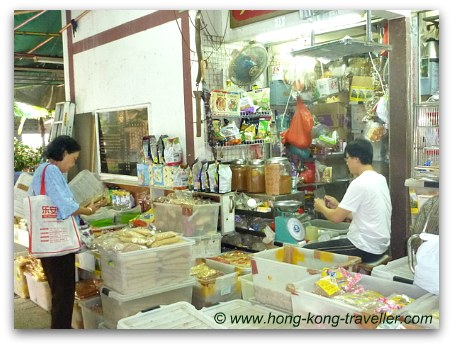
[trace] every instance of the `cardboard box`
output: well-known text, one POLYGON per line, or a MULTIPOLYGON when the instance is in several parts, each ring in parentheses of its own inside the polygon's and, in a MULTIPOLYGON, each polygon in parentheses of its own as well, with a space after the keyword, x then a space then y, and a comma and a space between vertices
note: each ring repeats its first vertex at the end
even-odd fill
POLYGON ((163 187, 164 185, 164 172, 163 174, 164 165, 162 164, 154 164, 150 165, 150 185, 153 186, 163 187))
POLYGON ((316 82, 317 89, 319 93, 319 97, 322 98, 339 92, 339 86, 338 79, 336 78, 321 78, 323 79, 318 79, 316 82))
POLYGON ((138 180, 138 184, 142 186, 149 186, 150 182, 150 175, 149 168, 149 164, 139 163, 137 165, 137 172, 138 180))
POLYGON ((325 102, 326 103, 334 103, 338 102, 346 104, 349 103, 349 93, 347 92, 339 92, 338 94, 334 94, 328 97, 326 97, 325 102))
POLYGON ((367 100, 373 98, 374 92, 374 88, 372 78, 368 76, 353 76, 350 87, 350 98, 349 98, 351 102, 357 102, 361 101, 362 102, 367 100))
POLYGON ((312 113, 316 116, 319 122, 328 126, 333 127, 342 127, 347 125, 346 122, 347 108, 344 103, 337 102, 335 103, 321 103, 313 105, 312 113))

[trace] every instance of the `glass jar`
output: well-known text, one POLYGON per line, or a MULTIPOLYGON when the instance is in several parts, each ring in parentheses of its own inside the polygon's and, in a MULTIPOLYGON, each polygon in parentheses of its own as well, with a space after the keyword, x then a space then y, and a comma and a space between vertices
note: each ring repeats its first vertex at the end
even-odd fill
POLYGON ((247 167, 247 191, 250 193, 265 193, 265 167, 264 160, 259 159, 255 159, 250 161, 247 167))
POLYGON ((292 182, 291 181, 291 166, 288 158, 284 157, 273 157, 266 160, 265 169, 265 190, 267 195, 278 195, 287 194, 291 193, 292 182))
POLYGON ((232 177, 231 190, 234 191, 246 191, 247 189, 247 168, 246 161, 242 159, 238 159, 231 162, 230 166, 232 173, 232 177))

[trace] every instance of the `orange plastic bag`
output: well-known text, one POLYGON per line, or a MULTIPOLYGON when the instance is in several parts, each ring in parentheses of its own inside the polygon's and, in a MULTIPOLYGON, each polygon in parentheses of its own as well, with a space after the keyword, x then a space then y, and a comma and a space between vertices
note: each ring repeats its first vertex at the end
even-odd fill
POLYGON ((289 128, 285 131, 281 133, 282 139, 282 143, 284 144, 288 143, 296 147, 303 149, 307 148, 311 145, 312 139, 311 131, 312 131, 314 121, 311 113, 304 103, 300 97, 297 97, 297 105, 295 114, 292 119, 289 128))

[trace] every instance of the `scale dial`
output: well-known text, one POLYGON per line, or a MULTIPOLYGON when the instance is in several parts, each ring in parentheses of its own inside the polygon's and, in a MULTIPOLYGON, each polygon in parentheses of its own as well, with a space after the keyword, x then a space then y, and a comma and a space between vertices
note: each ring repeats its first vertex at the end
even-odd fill
POLYGON ((287 230, 291 237, 297 241, 303 241, 305 238, 305 230, 301 222, 296 218, 289 218, 287 222, 287 230))

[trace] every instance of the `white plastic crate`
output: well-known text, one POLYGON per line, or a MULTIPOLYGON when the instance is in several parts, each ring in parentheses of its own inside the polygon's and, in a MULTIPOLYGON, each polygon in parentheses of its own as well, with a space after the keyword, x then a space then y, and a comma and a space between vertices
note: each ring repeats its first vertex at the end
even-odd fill
POLYGON ((201 312, 206 315, 213 318, 219 313, 225 314, 225 320, 222 325, 230 329, 292 329, 297 327, 297 321, 285 313, 243 300, 239 299, 220 303, 212 307, 202 309, 201 312))
POLYGON ((215 323, 213 319, 203 314, 190 304, 186 302, 179 302, 153 310, 138 314, 134 316, 122 319, 118 323, 118 329, 199 329, 225 329, 220 325, 215 323))
POLYGON ((174 231, 182 234, 187 237, 198 236, 204 236, 210 234, 215 234, 217 231, 220 203, 203 204, 188 206, 165 203, 160 203, 154 202, 153 205, 154 209, 155 225, 158 230, 165 231, 174 231))
POLYGON ((141 311, 150 309, 157 306, 170 304, 181 301, 191 302, 192 298, 192 290, 195 282, 193 278, 190 277, 182 283, 169 285, 142 292, 137 294, 123 295, 112 290, 104 286, 101 291, 101 298, 105 325, 111 329, 116 329, 119 320, 136 314, 141 311))
POLYGON ((194 260, 198 258, 204 258, 219 255, 221 252, 221 243, 222 235, 218 233, 210 235, 203 236, 187 237, 195 242, 192 249, 192 259, 194 260))
MULTIPOLYGON (((316 283, 321 277, 321 275, 313 275, 301 281, 293 283, 294 291, 291 295, 293 315, 300 315, 305 318, 311 316, 313 319, 300 327, 310 329, 322 328, 320 329, 354 329, 359 328, 352 318, 355 313, 365 312, 359 307, 351 305, 320 295, 313 293, 315 289, 316 283)), ((417 286, 374 277, 363 274, 361 280, 357 283, 363 286, 365 290, 371 290, 379 293, 386 297, 395 294, 404 294, 415 300, 410 305, 416 306, 416 305, 431 294, 417 286)), ((393 317, 401 313, 401 309, 392 312, 393 317)))
POLYGON ((288 312, 292 312, 292 304, 290 294, 286 289, 288 283, 302 280, 322 271, 324 267, 333 268, 342 267, 350 271, 356 270, 357 265, 361 262, 361 257, 350 256, 315 250, 302 248, 289 245, 260 252, 253 254, 252 266, 253 280, 255 292, 255 299, 262 303, 288 312))
POLYGON ((255 297, 255 293, 253 280, 253 276, 252 274, 249 274, 241 276, 240 275, 239 280, 241 285, 241 289, 242 299, 248 301, 255 297))
POLYGON ((51 301, 52 297, 49 285, 47 281, 39 281, 29 273, 25 272, 29 294, 30 300, 38 305, 46 311, 50 311, 52 303, 51 301))
POLYGON ((401 309, 401 314, 405 316, 411 316, 411 321, 417 326, 427 329, 439 329, 440 320, 439 313, 439 296, 434 294, 430 296, 425 296, 419 299, 416 303, 412 303, 401 309))
POLYGON ((180 283, 187 280, 190 276, 190 271, 192 254, 192 248, 194 241, 186 238, 182 238, 181 242, 159 247, 123 253, 119 252, 107 251, 101 248, 99 249, 101 258, 101 270, 104 285, 122 294, 138 293, 143 291, 161 287, 166 285, 180 283))
POLYGON ((239 279, 239 274, 233 270, 226 270, 221 268, 219 263, 208 259, 206 259, 206 265, 215 270, 222 271, 225 275, 209 280, 196 279, 193 290, 192 300, 192 304, 198 309, 211 306, 220 302, 233 300, 241 298, 241 291, 239 279))
POLYGON ((390 262, 385 265, 381 265, 374 267, 371 273, 371 276, 381 278, 397 281, 401 282, 412 283, 414 279, 414 273, 410 269, 408 260, 407 256, 390 262))

